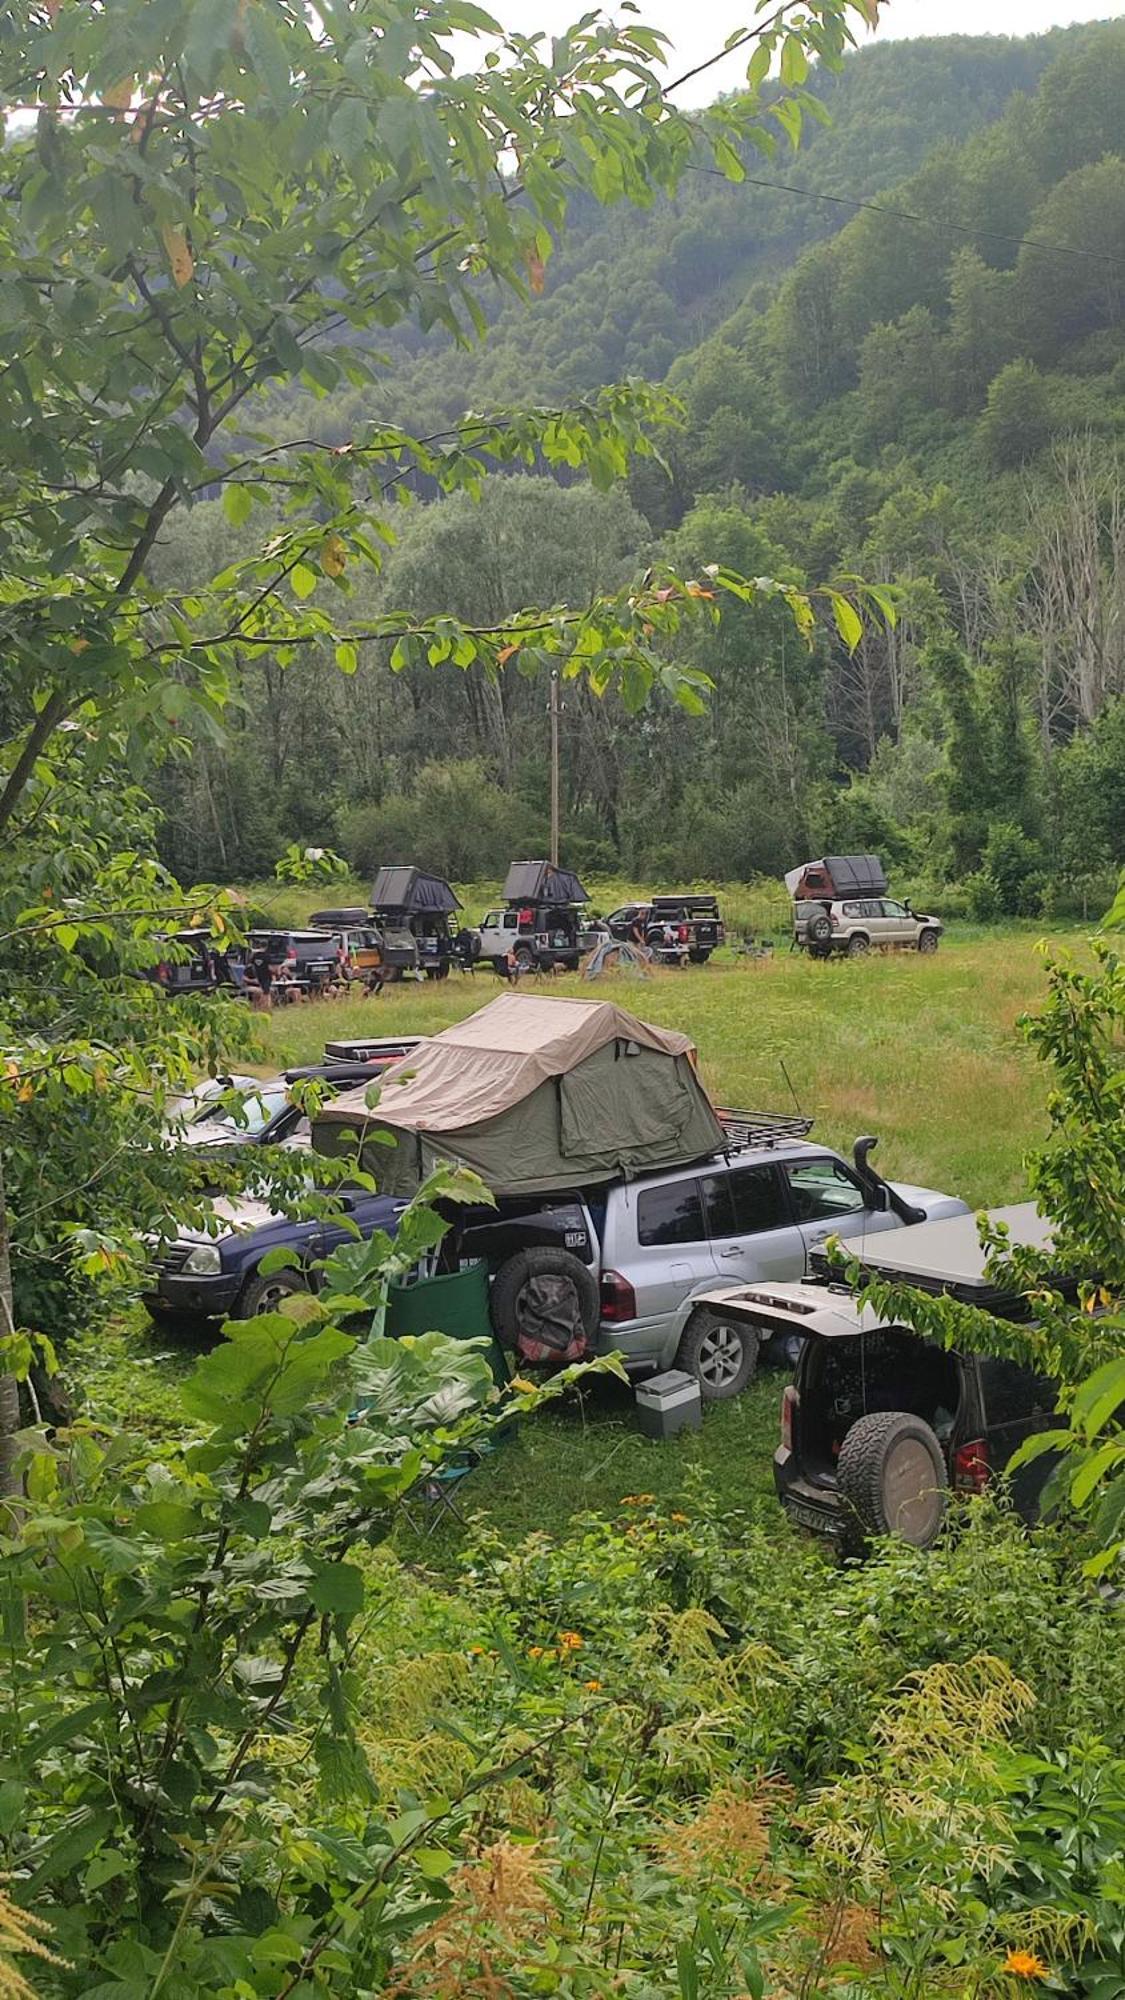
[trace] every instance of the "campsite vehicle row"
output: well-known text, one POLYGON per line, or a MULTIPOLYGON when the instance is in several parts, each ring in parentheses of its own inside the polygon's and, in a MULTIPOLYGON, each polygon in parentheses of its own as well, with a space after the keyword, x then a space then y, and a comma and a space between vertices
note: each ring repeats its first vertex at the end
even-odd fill
MULTIPOLYGON (((697 1302, 721 1279, 798 1279, 827 1235, 872 1235, 922 1216, 960 1212, 965 1204, 929 1190, 891 1186, 873 1172, 864 1141, 851 1165, 808 1139, 808 1120, 718 1117, 700 1082, 688 1037, 652 1027, 606 1003, 505 995, 385 1069, 377 1108, 368 1107, 366 1079, 325 1103, 314 1122, 314 1142, 322 1152, 353 1153, 378 1176, 382 1194, 405 1201, 439 1161, 454 1160, 481 1174, 498 1206, 457 1211, 446 1251, 453 1260, 484 1258, 493 1277, 491 1314, 500 1339, 529 1359, 616 1351, 637 1374, 677 1363, 695 1376, 709 1400, 737 1394, 753 1373, 758 1344, 739 1325, 697 1302), (393 1147, 369 1136, 390 1131, 393 1147)), ((198 1240, 164 1264, 151 1298, 159 1310, 202 1310, 185 1283, 209 1263, 215 1310, 246 1311, 247 1246, 202 1248, 198 1240), (229 1295, 217 1282, 227 1275, 241 1280, 229 1295)), ((277 1221, 252 1205, 245 1220, 265 1249, 277 1246, 277 1221)), ((303 1235, 295 1246, 312 1261, 316 1238, 303 1235)), ((240 1218, 228 1209, 223 1217, 236 1234, 240 1218)))

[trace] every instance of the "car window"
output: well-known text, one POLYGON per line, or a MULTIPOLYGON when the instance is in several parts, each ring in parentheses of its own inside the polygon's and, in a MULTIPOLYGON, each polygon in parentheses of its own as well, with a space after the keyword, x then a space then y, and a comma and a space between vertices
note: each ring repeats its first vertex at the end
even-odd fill
POLYGON ((760 1232, 790 1225, 791 1219, 784 1183, 772 1163, 732 1169, 728 1172, 707 1177, 703 1185, 709 1233, 714 1237, 760 1232))
POLYGON ((857 917, 863 913, 861 904, 856 902, 846 902, 841 906, 843 916, 847 918, 853 918, 857 917))
POLYGON ((194 1124, 212 1124, 232 1132, 256 1134, 285 1107, 289 1100, 287 1089, 277 1090, 265 1090, 246 1096, 242 1106, 240 1116, 236 1118, 232 1109, 221 1106, 207 1106, 199 1117, 193 1120, 194 1124))
POLYGON ((490 912, 483 917, 480 927, 482 930, 496 928, 498 920, 495 912, 490 912))
POLYGON ((858 1183, 841 1163, 829 1158, 799 1162, 786 1168, 798 1221, 803 1222, 837 1218, 864 1209, 865 1196, 858 1183))
POLYGON ((993 1357, 982 1357, 978 1363, 987 1425, 994 1426, 1049 1415, 1054 1411, 1057 1392, 1055 1384, 1035 1371, 1007 1360, 993 1357))
POLYGON ((706 1239, 699 1183, 695 1179, 643 1190, 638 1197, 638 1240, 642 1246, 653 1247, 701 1242, 706 1239))
POLYGON ((866 900, 855 906, 857 913, 868 919, 879 918, 883 912, 883 904, 877 900, 866 900))
POLYGON ((882 905, 883 916, 895 918, 905 918, 908 914, 903 904, 892 900, 883 900, 882 905))

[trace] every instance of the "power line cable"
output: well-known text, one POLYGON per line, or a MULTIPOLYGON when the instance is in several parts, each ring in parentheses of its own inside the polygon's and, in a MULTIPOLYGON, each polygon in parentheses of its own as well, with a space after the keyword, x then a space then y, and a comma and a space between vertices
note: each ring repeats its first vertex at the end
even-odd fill
POLYGON ((811 189, 745 175, 742 182, 733 184, 719 168, 692 166, 688 170, 722 180, 729 185, 746 185, 777 192, 785 192, 819 202, 880 214, 930 228, 963 235, 982 242, 992 242, 1085 261, 1092 261, 1125 273, 1125 261, 1077 246, 1070 246, 1035 238, 1017 236, 923 215, 880 202, 825 193, 811 189))

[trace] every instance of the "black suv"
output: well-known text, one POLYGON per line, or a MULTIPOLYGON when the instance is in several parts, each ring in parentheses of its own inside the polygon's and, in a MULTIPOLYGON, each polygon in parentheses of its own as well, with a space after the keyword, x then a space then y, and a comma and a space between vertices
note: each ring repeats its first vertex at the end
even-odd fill
MULTIPOLYGON (((890 1533, 924 1549, 942 1529, 950 1494, 979 1492, 1001 1473, 1026 1437, 1054 1426, 1057 1384, 1016 1362, 960 1349, 948 1350, 878 1316, 858 1292, 832 1279, 821 1259, 817 1280, 798 1284, 758 1285, 712 1294, 706 1302, 727 1317, 756 1325, 763 1340, 776 1334, 801 1337, 794 1380, 783 1396, 780 1445, 773 1459, 778 1496, 793 1521, 855 1553, 871 1537, 890 1533)), ((974 1215, 964 1215, 918 1224, 877 1239, 857 1253, 865 1269, 931 1293, 946 1293, 1015 1322, 1031 1318, 1026 1297, 1000 1294, 988 1280, 974 1215)), ((1045 1454, 1019 1470, 1012 1480, 1011 1501, 1024 1520, 1033 1520, 1055 1455, 1045 1454)), ((1013 1245, 1044 1248, 1050 1231, 1031 1203, 989 1211, 991 1220, 1007 1223, 1013 1245)))

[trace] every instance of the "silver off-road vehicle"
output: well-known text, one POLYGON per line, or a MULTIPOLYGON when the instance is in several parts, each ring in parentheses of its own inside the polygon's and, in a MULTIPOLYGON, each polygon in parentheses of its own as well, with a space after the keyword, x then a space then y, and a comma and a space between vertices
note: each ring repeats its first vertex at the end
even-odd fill
POLYGON ((908 903, 882 896, 824 901, 800 900, 794 906, 794 944, 819 958, 835 955, 860 956, 876 948, 914 949, 927 954, 936 951, 944 926, 938 917, 914 912, 908 903))

